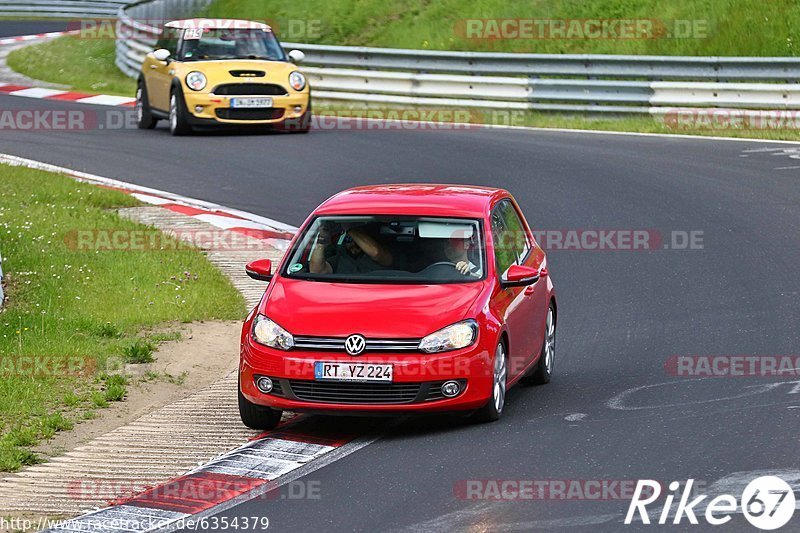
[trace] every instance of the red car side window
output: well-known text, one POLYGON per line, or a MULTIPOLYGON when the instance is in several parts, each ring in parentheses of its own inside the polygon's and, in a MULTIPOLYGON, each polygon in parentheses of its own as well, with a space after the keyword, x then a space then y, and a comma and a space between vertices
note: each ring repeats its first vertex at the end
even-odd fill
POLYGON ((530 251, 531 246, 519 215, 510 200, 503 200, 496 205, 492 212, 492 229, 496 264, 498 273, 501 277, 512 264, 522 264, 530 251))

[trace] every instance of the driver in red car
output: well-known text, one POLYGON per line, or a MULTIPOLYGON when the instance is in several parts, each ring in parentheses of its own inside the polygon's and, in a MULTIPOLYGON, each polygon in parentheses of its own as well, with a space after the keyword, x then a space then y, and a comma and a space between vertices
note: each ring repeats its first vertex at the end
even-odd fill
POLYGON ((447 239, 444 249, 444 253, 448 260, 454 264, 459 273, 465 276, 477 277, 481 277, 480 267, 472 263, 469 257, 469 252, 472 239, 455 236, 447 239))
POLYGON ((331 231, 326 225, 322 225, 309 259, 309 272, 316 274, 328 274, 335 273, 339 274, 368 273, 392 266, 393 260, 392 253, 371 236, 359 228, 348 229, 344 234, 342 244, 335 247, 335 251, 331 254, 326 254, 326 250, 329 250, 331 231))

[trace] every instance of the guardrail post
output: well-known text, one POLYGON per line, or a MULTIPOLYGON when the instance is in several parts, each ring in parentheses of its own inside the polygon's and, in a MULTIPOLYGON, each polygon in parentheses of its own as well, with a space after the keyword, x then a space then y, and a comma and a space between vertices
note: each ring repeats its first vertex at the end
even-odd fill
POLYGON ((4 294, 2 285, 3 277, 3 273, 2 264, 3 260, 2 258, 2 254, 0 254, 0 308, 2 308, 4 304, 4 294))

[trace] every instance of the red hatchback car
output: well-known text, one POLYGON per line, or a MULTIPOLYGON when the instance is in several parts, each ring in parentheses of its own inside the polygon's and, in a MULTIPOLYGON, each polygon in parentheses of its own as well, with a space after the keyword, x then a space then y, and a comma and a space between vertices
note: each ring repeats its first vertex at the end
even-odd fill
POLYGON ((361 414, 472 411, 483 422, 500 418, 507 389, 518 382, 549 383, 553 370, 556 337, 557 305, 544 251, 538 246, 515 200, 506 190, 471 186, 398 184, 355 188, 336 194, 318 207, 303 224, 273 276, 270 260, 254 261, 246 266, 250 277, 270 282, 259 305, 249 313, 242 330, 239 375, 239 410, 245 426, 267 430, 279 422, 282 410, 361 414))

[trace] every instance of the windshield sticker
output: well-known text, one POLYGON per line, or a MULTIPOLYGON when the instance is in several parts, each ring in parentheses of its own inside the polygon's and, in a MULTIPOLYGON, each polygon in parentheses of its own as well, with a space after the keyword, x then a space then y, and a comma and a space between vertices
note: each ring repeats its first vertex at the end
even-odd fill
POLYGON ((294 263, 288 268, 288 272, 291 273, 299 272, 303 269, 303 265, 300 263, 294 263))
POLYGON ((184 37, 183 35, 184 40, 200 40, 203 34, 203 28, 187 28, 184 32, 184 37))

